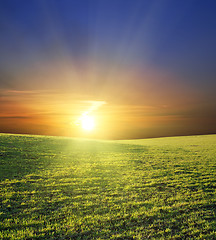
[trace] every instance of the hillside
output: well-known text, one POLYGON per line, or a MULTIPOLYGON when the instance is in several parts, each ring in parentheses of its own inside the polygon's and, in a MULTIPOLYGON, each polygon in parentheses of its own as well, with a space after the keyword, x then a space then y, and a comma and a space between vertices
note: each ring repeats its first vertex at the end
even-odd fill
POLYGON ((89 140, 68 138, 24 135, 0 134, 0 205, 0 239, 216 239, 216 135, 164 138, 140 140, 107 141, 89 140))

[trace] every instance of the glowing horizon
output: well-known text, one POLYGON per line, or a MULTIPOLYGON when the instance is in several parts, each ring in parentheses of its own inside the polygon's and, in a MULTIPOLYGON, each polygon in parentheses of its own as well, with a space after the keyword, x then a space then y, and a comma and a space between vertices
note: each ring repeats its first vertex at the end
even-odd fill
POLYGON ((95 0, 69 1, 49 1, 43 2, 22 0, 22 3, 13 3, 9 0, 0 3, 4 12, 1 16, 3 25, 0 43, 1 52, 0 61, 0 132, 40 134, 110 139, 120 139, 199 134, 216 133, 216 110, 214 56, 216 31, 214 27, 216 22, 213 3, 196 3, 192 13, 186 0, 180 3, 169 1, 150 2, 137 0, 133 1, 99 1, 95 0), (90 120, 92 131, 85 131, 82 127, 81 117, 86 115, 94 117, 94 122, 90 120))

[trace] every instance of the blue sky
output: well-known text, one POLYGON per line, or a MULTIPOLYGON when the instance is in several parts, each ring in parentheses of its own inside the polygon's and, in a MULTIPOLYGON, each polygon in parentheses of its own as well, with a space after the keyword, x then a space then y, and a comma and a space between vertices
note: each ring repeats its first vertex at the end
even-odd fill
POLYGON ((1 57, 2 58, 12 54, 11 58, 17 57, 27 61, 31 58, 36 58, 45 51, 50 54, 50 48, 55 47, 69 51, 72 57, 82 56, 85 57, 89 54, 96 54, 102 57, 106 57, 107 53, 112 58, 116 57, 121 58, 128 57, 132 63, 140 62, 146 63, 157 64, 161 66, 180 69, 190 71, 213 70, 213 63, 215 59, 216 51, 214 44, 216 36, 216 19, 215 15, 216 1, 181 1, 163 0, 159 1, 123 0, 111 1, 79 0, 47 0, 43 1, 33 0, 2 0, 1 5, 1 50, 6 54, 1 57))

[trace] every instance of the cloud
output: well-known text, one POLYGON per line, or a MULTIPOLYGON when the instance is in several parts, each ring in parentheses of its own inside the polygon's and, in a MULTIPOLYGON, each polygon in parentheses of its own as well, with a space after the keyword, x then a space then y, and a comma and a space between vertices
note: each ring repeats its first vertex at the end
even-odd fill
POLYGON ((90 104, 92 105, 88 108, 88 110, 83 112, 81 116, 75 121, 75 125, 80 125, 81 122, 84 117, 90 114, 95 111, 96 111, 102 106, 108 103, 105 101, 81 101, 81 103, 90 104))
POLYGON ((33 117, 27 116, 0 116, 0 119, 29 119, 33 117))
POLYGON ((55 93, 54 91, 48 90, 50 91, 46 90, 20 90, 9 89, 2 91, 7 94, 17 94, 15 95, 22 94, 20 95, 25 94, 34 94, 49 93, 55 93))
POLYGON ((84 103, 91 104, 91 105, 87 111, 83 113, 83 115, 87 115, 93 112, 94 111, 98 110, 100 107, 108 103, 105 101, 81 101, 84 103))

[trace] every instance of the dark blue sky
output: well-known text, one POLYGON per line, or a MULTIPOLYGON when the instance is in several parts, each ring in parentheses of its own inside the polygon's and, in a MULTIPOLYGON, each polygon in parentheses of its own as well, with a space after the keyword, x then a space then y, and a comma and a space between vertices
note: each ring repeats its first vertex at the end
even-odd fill
POLYGON ((120 99, 129 103, 154 105, 159 104, 167 105, 173 96, 176 108, 183 104, 192 104, 191 113, 208 116, 215 119, 216 105, 215 89, 216 81, 216 1, 212 0, 116 0, 0 0, 0 89, 10 89, 22 91, 38 89, 65 89, 73 95, 75 91, 82 95, 87 95, 91 98, 109 102, 111 98, 114 102, 120 99), (127 97, 128 89, 134 90, 132 95, 127 97), (125 80, 130 74, 130 79, 125 80), (121 98, 119 91, 123 93, 121 98), (71 73, 73 77, 68 77, 71 73))
POLYGON ((134 64, 139 63, 158 65, 160 67, 168 68, 171 71, 177 71, 186 75, 190 76, 194 74, 200 78, 203 74, 212 76, 215 72, 215 67, 216 49, 215 45, 216 39, 216 2, 211 0, 205 1, 191 0, 187 1, 167 0, 154 1, 130 0, 104 0, 100 1, 90 0, 43 0, 1 0, 1 16, 1 36, 0 43, 2 64, 16 62, 18 59, 24 62, 30 60, 35 61, 39 58, 57 54, 62 51, 63 55, 65 50, 72 58, 81 57, 95 56, 102 58, 116 59, 134 64))

